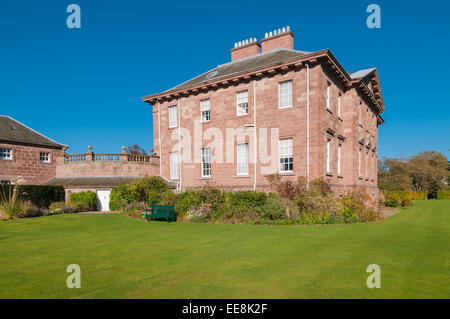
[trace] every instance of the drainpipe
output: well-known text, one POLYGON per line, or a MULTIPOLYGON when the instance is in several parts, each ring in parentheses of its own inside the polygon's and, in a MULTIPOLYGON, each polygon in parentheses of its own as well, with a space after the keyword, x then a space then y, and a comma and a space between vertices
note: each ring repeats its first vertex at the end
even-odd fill
POLYGON ((179 191, 181 192, 182 183, 181 166, 181 157, 182 159, 181 152, 180 138, 181 136, 181 104, 179 103, 179 99, 177 99, 178 109, 178 133, 178 159, 179 177, 179 191))
POLYGON ((310 109, 309 111, 310 105, 310 73, 309 64, 306 64, 306 85, 307 91, 306 89, 307 99, 306 117, 307 119, 306 127, 307 133, 306 131, 307 143, 307 148, 306 152, 307 158, 307 189, 309 188, 310 172, 310 154, 309 156, 310 150, 310 144, 309 119, 309 115, 310 109))
POLYGON ((254 185, 253 189, 256 190, 257 176, 257 146, 256 119, 256 80, 254 80, 253 83, 253 96, 254 116, 254 162, 255 160, 254 167, 254 185))
POLYGON ((162 150, 161 141, 162 143, 161 134, 161 127, 160 123, 161 119, 160 114, 160 102, 158 102, 158 132, 159 144, 160 168, 160 176, 162 176, 162 150))

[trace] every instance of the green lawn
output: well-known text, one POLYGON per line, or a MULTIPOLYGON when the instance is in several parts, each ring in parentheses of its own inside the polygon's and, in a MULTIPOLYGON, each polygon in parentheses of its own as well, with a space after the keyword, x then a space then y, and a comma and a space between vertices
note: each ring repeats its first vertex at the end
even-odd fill
POLYGON ((115 214, 105 215, 62 215, 11 221, 0 223, 0 298, 450 298, 450 200, 430 201, 416 201, 413 206, 382 222, 348 225, 308 226, 272 226, 220 225, 154 222, 146 223, 115 214), (381 289, 369 289, 366 285, 366 266, 373 263, 381 266, 381 289), (66 284, 66 266, 77 263, 81 268, 81 289, 67 289, 66 284))

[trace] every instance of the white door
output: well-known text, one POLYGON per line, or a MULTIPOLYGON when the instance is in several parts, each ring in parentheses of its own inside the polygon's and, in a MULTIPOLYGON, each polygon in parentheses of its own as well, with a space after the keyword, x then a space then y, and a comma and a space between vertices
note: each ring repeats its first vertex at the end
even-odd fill
POLYGON ((97 190, 97 197, 98 205, 97 209, 100 211, 109 211, 109 206, 111 190, 97 190))

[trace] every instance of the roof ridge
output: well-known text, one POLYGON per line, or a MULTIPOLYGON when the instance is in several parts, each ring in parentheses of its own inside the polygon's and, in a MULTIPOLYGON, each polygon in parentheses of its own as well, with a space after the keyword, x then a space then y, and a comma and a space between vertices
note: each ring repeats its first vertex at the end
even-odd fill
MULTIPOLYGON (((218 70, 225 67, 228 67, 234 64, 240 63, 254 59, 260 58, 266 55, 274 54, 274 53, 283 51, 288 52, 295 53, 299 53, 305 55, 311 54, 315 52, 309 52, 297 50, 292 50, 285 47, 280 47, 282 48, 278 48, 248 57, 218 65, 214 68, 210 69, 207 71, 200 74, 169 89, 160 93, 168 92, 172 90, 181 88, 188 83, 198 78, 200 78, 211 72, 218 70)), ((224 77, 240 73, 242 71, 236 71, 231 73, 218 76, 213 76, 210 80, 217 80, 224 77)))
POLYGON ((232 64, 236 63, 241 62, 255 58, 261 57, 261 56, 269 54, 280 51, 287 51, 291 52, 307 54, 312 53, 310 52, 289 49, 283 46, 283 47, 278 48, 271 50, 259 53, 256 54, 251 56, 245 57, 235 61, 232 61, 225 63, 217 65, 216 69, 217 68, 218 68, 232 64))

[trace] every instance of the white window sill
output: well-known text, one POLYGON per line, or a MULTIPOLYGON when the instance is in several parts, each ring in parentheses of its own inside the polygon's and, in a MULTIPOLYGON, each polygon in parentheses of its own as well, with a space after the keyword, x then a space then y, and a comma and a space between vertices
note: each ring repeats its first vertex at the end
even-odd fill
POLYGON ((296 174, 292 171, 280 171, 279 174, 283 176, 295 176, 296 174))
POLYGON ((284 107, 279 106, 279 109, 286 109, 291 108, 294 106, 292 105, 288 106, 284 106, 284 107))

